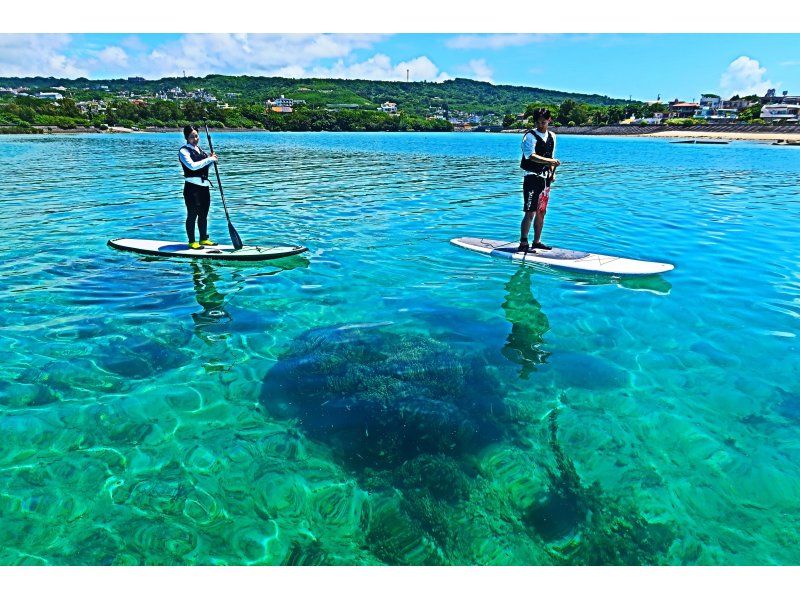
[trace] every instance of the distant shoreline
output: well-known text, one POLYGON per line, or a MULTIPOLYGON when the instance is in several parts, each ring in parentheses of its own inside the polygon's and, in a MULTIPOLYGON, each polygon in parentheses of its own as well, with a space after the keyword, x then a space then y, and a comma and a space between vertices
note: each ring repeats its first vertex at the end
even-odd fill
POLYGON ((645 137, 679 138, 704 138, 724 140, 772 141, 800 141, 800 133, 748 133, 704 131, 667 131, 641 135, 645 137))
POLYGON ((768 141, 776 142, 781 141, 800 141, 800 125, 767 126, 763 125, 721 125, 697 125, 686 127, 680 127, 657 125, 642 126, 634 125, 566 127, 552 127, 556 133, 568 135, 598 135, 652 137, 681 138, 696 139, 701 138, 725 140, 768 141))
MULTIPOLYGON (((614 125, 604 126, 552 127, 553 131, 562 135, 672 138, 734 140, 779 142, 791 145, 795 142, 800 142, 800 125, 787 125, 774 127, 742 125, 715 125, 684 127, 614 125)), ((40 133, 8 133, 9 135, 26 134, 60 135, 102 133, 122 134, 129 133, 183 133, 181 128, 161 128, 149 127, 136 130, 123 127, 110 127, 104 131, 98 128, 79 127, 72 129, 60 129, 56 127, 37 127, 40 133)), ((275 132, 266 129, 214 127, 214 132, 247 132, 264 133, 275 132)), ((521 134, 523 129, 504 129, 501 133, 521 134)), ((455 130, 455 134, 464 134, 455 130)))

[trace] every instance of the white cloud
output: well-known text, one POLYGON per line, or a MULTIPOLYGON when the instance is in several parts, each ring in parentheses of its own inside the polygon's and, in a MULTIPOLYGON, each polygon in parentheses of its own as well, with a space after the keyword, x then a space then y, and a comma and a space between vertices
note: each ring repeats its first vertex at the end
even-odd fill
POLYGON ((765 78, 766 68, 760 66, 758 61, 746 56, 740 56, 729 65, 727 69, 722 75, 720 81, 720 85, 723 97, 729 97, 736 94, 743 96, 754 94, 762 95, 770 88, 775 88, 779 86, 780 82, 776 84, 765 78))
POLYGON ((181 75, 184 70, 189 76, 204 76, 209 73, 292 77, 351 78, 374 80, 406 80, 406 69, 411 80, 441 81, 452 77, 441 71, 429 58, 422 56, 396 63, 388 56, 380 53, 359 62, 352 61, 354 51, 370 48, 386 37, 381 35, 351 34, 187 34, 174 41, 155 48, 148 54, 129 61, 130 70, 149 78, 181 75))
POLYGON ((146 51, 146 46, 138 35, 128 35, 120 40, 119 45, 126 49, 130 52, 137 52, 142 53, 146 51))
MULTIPOLYGON (((0 75, 15 76, 45 75, 70 77, 91 76, 142 76, 152 79, 185 75, 202 77, 208 74, 244 74, 262 76, 351 78, 404 81, 408 74, 410 81, 442 81, 453 78, 424 55, 395 62, 386 54, 380 53, 358 60, 358 51, 369 50, 386 35, 356 34, 186 34, 155 47, 147 47, 137 35, 124 36, 116 44, 84 51, 79 69, 78 58, 70 58, 70 39, 67 35, 12 36, 0 34, 0 75)), ((491 70, 483 60, 474 60, 467 68, 469 78, 491 78, 491 70)))
POLYGON ((436 81, 440 82, 451 78, 447 73, 439 71, 438 67, 426 56, 422 56, 404 62, 400 62, 395 68, 395 73, 398 74, 400 79, 405 79, 406 69, 410 70, 409 71, 410 80, 421 81, 436 81))
POLYGON ((393 64, 389 56, 382 54, 377 54, 361 63, 345 64, 344 60, 338 60, 332 67, 315 67, 298 71, 297 67, 282 69, 284 73, 290 72, 295 74, 282 76, 331 78, 345 78, 358 79, 403 81, 407 79, 415 81, 442 81, 452 78, 446 72, 442 72, 429 58, 423 56, 393 64))
POLYGON ((446 46, 455 49, 489 49, 496 50, 508 47, 516 47, 523 46, 543 41, 548 37, 547 35, 521 34, 492 34, 490 35, 461 35, 451 38, 446 41, 446 46))
POLYGON ((187 34, 175 41, 162 45, 141 58, 138 65, 140 73, 151 78, 180 75, 185 69, 187 75, 202 76, 212 73, 264 75, 299 73, 313 66, 316 61, 327 59, 344 59, 356 50, 370 48, 385 36, 362 34, 187 34))
POLYGON ((86 77, 90 73, 76 65, 74 59, 69 58, 65 53, 71 42, 70 36, 63 34, 0 34, 0 76, 13 77, 40 76, 48 76, 70 78, 86 77))
POLYGON ((487 63, 485 59, 475 59, 470 61, 466 67, 458 67, 464 72, 463 76, 471 79, 493 83, 492 74, 493 76, 493 70, 487 63))
POLYGON ((117 46, 109 46, 96 53, 96 59, 100 67, 128 67, 128 54, 121 48, 117 46))

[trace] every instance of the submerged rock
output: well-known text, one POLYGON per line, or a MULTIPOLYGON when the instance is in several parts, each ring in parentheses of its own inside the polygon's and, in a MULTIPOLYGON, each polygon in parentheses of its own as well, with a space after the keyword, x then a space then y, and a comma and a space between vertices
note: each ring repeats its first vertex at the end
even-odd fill
POLYGON ((589 354, 570 352, 553 352, 549 361, 557 376, 559 383, 564 387, 582 388, 589 390, 605 390, 627 386, 630 380, 628 372, 606 359, 589 354))
POLYGON ((724 367, 733 367, 741 365, 738 358, 721 350, 714 345, 706 341, 699 341, 694 343, 690 347, 691 351, 707 358, 709 362, 717 366, 724 367))
POLYGON ((141 379, 161 374, 167 371, 186 365, 191 359, 188 354, 163 342, 144 337, 129 337, 125 342, 107 347, 99 358, 99 365, 105 370, 127 379, 141 379))
POLYGON ((301 335, 266 376, 260 400, 273 415, 283 418, 296 418, 308 435, 331 444, 349 463, 380 468, 392 467, 421 454, 462 454, 499 438, 500 431, 496 418, 504 412, 501 386, 483 358, 453 350, 447 345, 424 335, 392 333, 379 325, 331 327, 309 330, 301 335))
POLYGON ((795 423, 800 422, 800 394, 793 392, 789 392, 780 387, 774 387, 779 398, 776 404, 776 410, 779 415, 795 423))

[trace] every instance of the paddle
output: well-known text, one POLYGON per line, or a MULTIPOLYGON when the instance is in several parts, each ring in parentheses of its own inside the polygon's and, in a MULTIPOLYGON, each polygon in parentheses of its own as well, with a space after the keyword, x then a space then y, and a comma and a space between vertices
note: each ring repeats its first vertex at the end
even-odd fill
MULTIPOLYGON (((227 221, 229 234, 233 245, 236 250, 242 249, 243 245, 241 238, 231 222, 226 205, 222 186, 218 168, 217 162, 214 162, 214 168, 227 221)), ((207 123, 204 122, 210 152, 213 154, 214 152, 209 130, 207 123)))

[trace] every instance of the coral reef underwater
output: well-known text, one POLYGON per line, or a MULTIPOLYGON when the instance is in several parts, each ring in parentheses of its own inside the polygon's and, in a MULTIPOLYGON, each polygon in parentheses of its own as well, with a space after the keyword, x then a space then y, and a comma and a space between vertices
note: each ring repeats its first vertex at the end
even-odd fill
MULTIPOLYGON (((605 494, 597 483, 585 484, 558 441, 558 409, 552 409, 545 421, 517 422, 505 404, 502 383, 486 357, 457 350, 430 336, 395 332, 384 325, 346 325, 312 329, 302 333, 266 375, 260 401, 276 418, 294 420, 302 434, 325 446, 352 472, 359 487, 369 494, 359 521, 360 545, 379 562, 404 565, 481 564, 652 564, 661 563, 675 535, 667 524, 650 522, 633 504, 605 494), (532 429, 545 430, 541 443, 522 442, 519 435, 532 429)), ((331 564, 334 558, 318 543, 292 546, 289 564, 331 564)))
POLYGON ((305 433, 332 446, 342 458, 354 465, 378 468, 394 467, 421 454, 462 454, 498 439, 502 433, 498 421, 504 408, 502 387, 485 359, 478 355, 455 352, 445 344, 427 336, 397 334, 380 325, 317 328, 303 333, 268 373, 261 392, 261 400, 269 412, 280 418, 297 418, 305 433))

